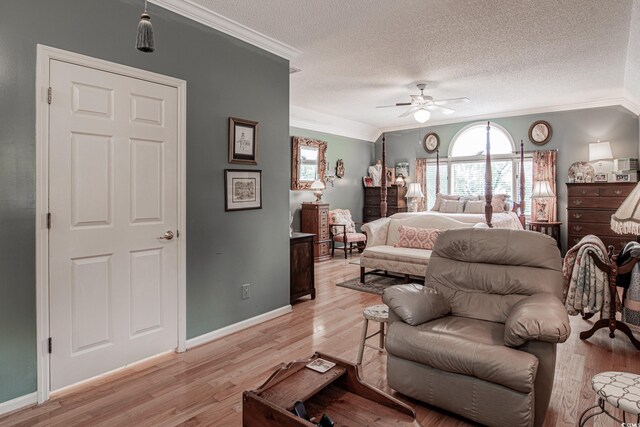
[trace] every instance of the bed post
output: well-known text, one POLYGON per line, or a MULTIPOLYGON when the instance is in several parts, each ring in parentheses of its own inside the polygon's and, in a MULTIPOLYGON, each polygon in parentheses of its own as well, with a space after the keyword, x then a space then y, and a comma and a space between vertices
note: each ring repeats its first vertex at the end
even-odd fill
POLYGON ((387 215, 387 184, 386 161, 386 138, 383 132, 382 139, 382 170, 381 183, 380 212, 381 218, 385 218, 387 215))
POLYGON ((439 149, 437 149, 436 152, 436 182, 435 187, 436 193, 435 191, 436 197, 439 192, 440 194, 440 183, 439 164, 439 149))
POLYGON ((485 175, 485 217, 488 227, 493 228, 492 222, 492 200, 493 196, 492 193, 492 178, 491 161, 490 148, 491 150, 490 141, 490 122, 487 122, 486 152, 485 175))
POLYGON ((519 196, 520 194, 519 203, 520 210, 519 214, 519 218, 522 225, 525 226, 525 185, 524 162, 524 154, 523 141, 521 138, 520 151, 520 169, 519 173, 520 177, 519 196))

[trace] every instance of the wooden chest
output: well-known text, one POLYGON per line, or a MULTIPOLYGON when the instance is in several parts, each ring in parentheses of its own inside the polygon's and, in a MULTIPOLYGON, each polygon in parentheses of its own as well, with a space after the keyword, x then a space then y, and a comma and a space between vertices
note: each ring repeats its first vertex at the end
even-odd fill
POLYGON ((613 232, 610 227, 611 216, 635 187, 636 183, 595 183, 591 184, 577 183, 567 183, 567 190, 568 196, 567 211, 568 225, 567 229, 568 241, 567 250, 578 243, 585 235, 593 234, 599 237, 606 246, 613 245, 618 251, 628 242, 635 239, 636 235, 619 235, 613 232))
MULTIPOLYGON (((381 187, 365 187, 365 196, 363 214, 363 222, 365 223, 373 221, 380 218, 380 199, 381 187)), ((407 212, 407 202, 405 197, 407 189, 406 186, 401 187, 394 185, 387 187, 387 217, 399 212, 407 212)))
POLYGON ((329 204, 319 203, 302 203, 301 232, 315 234, 313 245, 313 254, 315 262, 329 260, 331 256, 331 244, 329 226, 329 204))

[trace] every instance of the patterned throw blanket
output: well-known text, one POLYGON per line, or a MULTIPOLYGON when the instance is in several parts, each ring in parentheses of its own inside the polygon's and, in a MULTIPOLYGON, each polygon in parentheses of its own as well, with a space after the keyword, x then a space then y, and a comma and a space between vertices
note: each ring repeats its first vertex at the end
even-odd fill
POLYGON ((587 235, 580 242, 568 251, 564 259, 563 269, 564 289, 564 303, 569 315, 578 315, 581 311, 585 313, 596 313, 600 311, 602 318, 608 318, 610 309, 610 293, 608 275, 598 268, 589 255, 590 251, 596 255, 604 262, 609 262, 606 248, 600 239, 593 235, 587 235))

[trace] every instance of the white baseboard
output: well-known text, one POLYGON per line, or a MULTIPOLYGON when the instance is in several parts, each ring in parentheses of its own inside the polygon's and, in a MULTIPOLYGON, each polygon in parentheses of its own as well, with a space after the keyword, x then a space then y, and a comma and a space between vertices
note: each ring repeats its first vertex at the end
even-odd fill
POLYGON ((37 394, 38 393, 34 392, 27 395, 22 396, 5 402, 0 403, 0 416, 23 408, 29 406, 33 405, 37 403, 37 394))
POLYGON ((250 327, 289 313, 293 310, 291 305, 287 305, 285 306, 268 312, 242 321, 202 335, 187 340, 186 345, 187 349, 195 347, 223 337, 250 327))

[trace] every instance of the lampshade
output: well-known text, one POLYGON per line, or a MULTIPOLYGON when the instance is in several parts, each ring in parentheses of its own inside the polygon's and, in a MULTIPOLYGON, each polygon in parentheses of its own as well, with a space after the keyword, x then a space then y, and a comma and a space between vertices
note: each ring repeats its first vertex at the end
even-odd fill
POLYGON ((551 187, 551 182, 544 180, 536 182, 533 189, 532 198, 554 197, 555 195, 551 187))
POLYGON ((640 184, 638 184, 617 210, 611 217, 611 229, 618 234, 631 234, 640 235, 640 184))
POLYGON ((318 179, 313 182, 310 187, 311 190, 321 190, 325 189, 325 187, 324 183, 320 180, 318 179))
POLYGON ((425 109, 421 108, 414 113, 414 118, 417 122, 422 123, 424 123, 428 121, 431 115, 431 113, 425 109))
POLYGON ((613 155, 611 149, 610 142, 597 142, 595 143, 589 143, 589 161, 591 162, 601 160, 613 160, 613 155))
POLYGON ((407 193, 405 197, 410 198, 419 198, 424 197, 423 192, 422 194, 421 188, 419 183, 410 183, 408 187, 408 189, 407 193))

